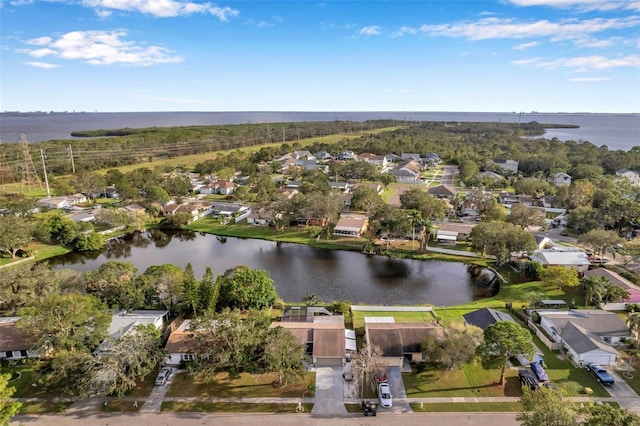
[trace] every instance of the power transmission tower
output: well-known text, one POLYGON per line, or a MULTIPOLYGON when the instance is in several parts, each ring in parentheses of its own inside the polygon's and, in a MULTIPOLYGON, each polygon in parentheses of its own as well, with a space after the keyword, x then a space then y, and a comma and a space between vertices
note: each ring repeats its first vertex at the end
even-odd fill
POLYGON ((36 171, 29 149, 29 143, 27 139, 25 134, 20 134, 20 141, 22 157, 23 162, 21 168, 22 183, 28 185, 29 191, 31 191, 31 185, 38 185, 41 190, 42 188, 42 182, 39 176, 36 171))
POLYGON ((7 164, 4 152, 0 145, 0 185, 12 184, 16 182, 12 171, 7 164))

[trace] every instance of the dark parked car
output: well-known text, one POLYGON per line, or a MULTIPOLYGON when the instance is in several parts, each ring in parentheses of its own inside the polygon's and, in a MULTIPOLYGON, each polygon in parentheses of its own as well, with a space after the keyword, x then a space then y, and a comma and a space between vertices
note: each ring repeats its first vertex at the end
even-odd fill
POLYGON ((543 382, 548 381, 548 377, 544 369, 539 361, 531 362, 530 366, 534 374, 537 378, 538 380, 543 382))
POLYGON ((594 376, 598 381, 604 385, 609 386, 613 385, 615 382, 613 378, 606 370, 606 369, 598 364, 592 363, 587 364, 587 368, 594 376))
POLYGON ((525 370, 520 370, 519 373, 519 379, 522 386, 528 386, 530 390, 535 390, 539 387, 538 383, 536 379, 532 374, 525 370))

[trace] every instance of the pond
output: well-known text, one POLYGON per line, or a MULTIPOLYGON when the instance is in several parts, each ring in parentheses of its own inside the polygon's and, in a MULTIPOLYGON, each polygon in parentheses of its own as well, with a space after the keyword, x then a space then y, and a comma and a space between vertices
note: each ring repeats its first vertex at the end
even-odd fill
POLYGON ((183 268, 190 262, 199 280, 209 264, 216 276, 235 266, 242 265, 269 271, 280 298, 290 302, 300 301, 307 292, 315 293, 322 301, 348 300, 352 303, 391 305, 402 304, 430 304, 440 306, 455 305, 494 295, 500 287, 494 283, 492 272, 483 269, 470 274, 465 263, 428 260, 398 259, 381 256, 370 256, 351 251, 320 249, 298 244, 282 243, 261 240, 226 237, 183 231, 152 230, 145 233, 138 233, 110 240, 105 250, 88 253, 74 253, 50 259, 49 263, 57 268, 67 268, 90 272, 109 260, 131 261, 141 274, 151 265, 174 264, 183 268))

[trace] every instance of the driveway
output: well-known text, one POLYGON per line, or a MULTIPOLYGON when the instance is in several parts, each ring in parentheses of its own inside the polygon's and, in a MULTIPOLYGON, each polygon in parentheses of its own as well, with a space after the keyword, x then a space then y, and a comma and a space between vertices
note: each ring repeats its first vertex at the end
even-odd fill
MULTIPOLYGON (((615 384, 611 386, 606 386, 605 388, 612 397, 618 402, 621 407, 637 413, 640 412, 640 397, 635 392, 620 376, 617 371, 610 368, 606 368, 610 375, 614 378, 615 384)), ((633 374, 639 374, 636 370, 633 374)))
POLYGON ((335 366, 331 367, 316 367, 316 379, 315 402, 312 413, 321 415, 328 414, 334 415, 339 414, 347 414, 343 398, 344 387, 342 374, 343 372, 343 366, 335 366))
POLYGON ((411 413, 412 411, 406 399, 407 395, 401 373, 401 367, 388 367, 387 372, 387 380, 390 386, 393 399, 393 404, 391 408, 384 408, 379 405, 377 412, 378 414, 391 413, 411 413))

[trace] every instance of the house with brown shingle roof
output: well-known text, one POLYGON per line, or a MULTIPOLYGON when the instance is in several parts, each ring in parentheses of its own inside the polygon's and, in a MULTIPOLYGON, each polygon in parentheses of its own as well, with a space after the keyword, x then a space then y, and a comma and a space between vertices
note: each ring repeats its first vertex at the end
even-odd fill
POLYGON ((435 322, 413 323, 396 323, 394 317, 365 317, 365 341, 369 347, 376 347, 381 351, 381 360, 389 366, 393 366, 402 367, 406 358, 409 362, 418 362, 423 361, 423 356, 421 350, 422 342, 427 336, 441 332, 441 326, 435 322))
POLYGON ((344 317, 341 315, 319 315, 311 317, 312 321, 281 321, 272 323, 270 327, 281 327, 294 336, 300 345, 304 345, 307 353, 311 358, 314 365, 319 366, 342 366, 346 360, 346 351, 344 317))
POLYGON ((38 352, 31 350, 31 346, 25 334, 16 324, 20 317, 5 317, 0 319, 0 360, 15 360, 29 358, 38 358, 38 352))

